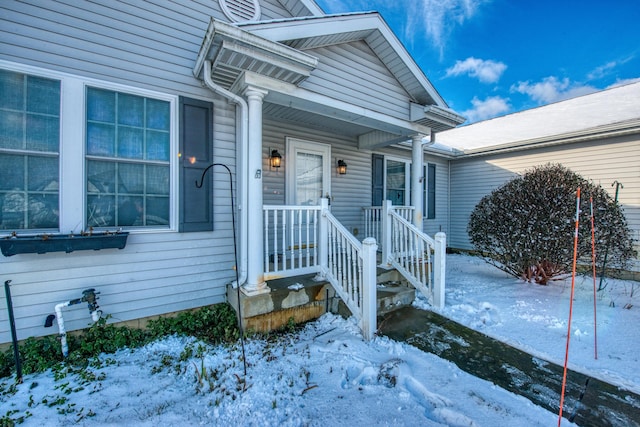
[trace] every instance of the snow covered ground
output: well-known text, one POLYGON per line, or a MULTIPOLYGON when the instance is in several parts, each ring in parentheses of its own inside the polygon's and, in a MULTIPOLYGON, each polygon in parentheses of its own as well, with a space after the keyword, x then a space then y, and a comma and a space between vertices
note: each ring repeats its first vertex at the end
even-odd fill
MULTIPOLYGON (((328 314, 306 326, 302 332, 267 341, 250 339, 246 346, 248 369, 244 377, 240 348, 211 347, 190 338, 170 337, 136 350, 123 349, 114 355, 102 355, 102 367, 94 367, 81 374, 49 372, 27 376, 14 394, 6 392, 12 381, 5 380, 0 389, 0 416, 24 417, 24 425, 101 425, 169 426, 180 425, 292 426, 498 426, 556 426, 558 417, 524 398, 460 371, 455 365, 406 344, 379 337, 370 342, 363 341, 354 321, 328 314)), ((519 282, 476 258, 459 255, 448 256, 446 307, 441 314, 561 365, 564 359, 571 280, 553 283, 546 287, 519 282)), ((640 304, 636 304, 639 283, 607 279, 607 288, 596 297, 598 328, 598 359, 594 360, 593 283, 591 278, 577 279, 569 360, 572 367, 636 391, 640 390, 640 375, 636 369, 640 346, 640 304)), ((417 300, 416 306, 425 305, 424 300, 417 300)))
MULTIPOLYGON (((446 307, 440 313, 463 324, 532 354, 560 365, 564 363, 570 302, 571 278, 553 282, 546 286, 528 283, 516 279, 475 257, 460 255, 450 255, 447 259, 447 276, 446 307)), ((576 277, 570 341, 569 368, 640 393, 640 327, 640 282, 605 278, 603 284, 604 290, 597 292, 594 305, 594 284, 592 275, 576 277), (594 354, 597 336, 597 360, 594 354), (594 311, 596 320, 596 327, 594 330, 594 311)), ((597 277, 596 289, 600 281, 597 277)))

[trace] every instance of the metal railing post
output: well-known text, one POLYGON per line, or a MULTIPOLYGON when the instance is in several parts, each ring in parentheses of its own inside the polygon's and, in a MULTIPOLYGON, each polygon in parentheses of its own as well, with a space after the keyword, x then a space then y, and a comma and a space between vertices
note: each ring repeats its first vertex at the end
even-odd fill
POLYGON ((377 327, 376 296, 376 258, 377 246, 374 238, 368 237, 362 243, 363 272, 362 289, 362 323, 361 327, 363 332, 363 336, 366 340, 370 340, 374 337, 377 327))
POLYGON ((442 232, 438 232, 435 236, 435 242, 433 268, 434 268, 433 275, 433 305, 439 309, 443 309, 445 304, 445 281, 446 259, 446 234, 442 232))

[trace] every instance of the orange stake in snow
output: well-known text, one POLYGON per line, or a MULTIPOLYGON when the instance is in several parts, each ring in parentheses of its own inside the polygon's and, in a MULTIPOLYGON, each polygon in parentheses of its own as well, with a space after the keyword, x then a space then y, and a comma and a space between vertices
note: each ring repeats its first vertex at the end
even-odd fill
POLYGON ((590 197, 591 221, 591 227, 592 249, 592 264, 593 286, 593 294, 594 316, 594 357, 597 361, 598 356, 597 353, 597 326, 596 303, 596 291, 597 293, 596 284, 596 263, 595 240, 594 210, 593 207, 593 199, 594 198, 590 197))
POLYGON ((566 345, 563 376, 562 387, 560 402, 558 423, 558 427, 560 427, 562 418, 564 399, 566 386, 567 372, 568 359, 571 331, 571 325, 573 304, 575 285, 576 266, 577 260, 578 236, 580 205, 580 187, 578 187, 576 195, 576 210, 575 223, 574 244, 574 248, 572 272, 572 277, 570 297, 570 306, 569 313, 566 345))

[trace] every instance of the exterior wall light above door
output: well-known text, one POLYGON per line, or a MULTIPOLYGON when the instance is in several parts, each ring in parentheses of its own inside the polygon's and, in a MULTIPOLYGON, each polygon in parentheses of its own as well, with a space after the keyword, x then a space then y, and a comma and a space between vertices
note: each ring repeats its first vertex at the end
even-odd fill
POLYGON ((338 160, 337 165, 337 171, 339 175, 345 175, 347 171, 347 164, 343 161, 345 160, 338 160))
POLYGON ((275 149, 271 151, 270 160, 270 166, 276 168, 282 167, 281 166, 282 157, 281 154, 275 149))

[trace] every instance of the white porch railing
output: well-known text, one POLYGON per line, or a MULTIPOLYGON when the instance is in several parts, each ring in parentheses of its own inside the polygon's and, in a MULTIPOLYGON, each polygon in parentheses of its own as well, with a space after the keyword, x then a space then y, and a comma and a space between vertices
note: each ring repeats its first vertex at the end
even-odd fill
POLYGON ((427 297, 432 305, 440 309, 444 307, 444 300, 446 256, 446 235, 442 233, 437 233, 434 239, 422 232, 403 216, 399 214, 390 201, 385 201, 382 210, 382 251, 383 261, 393 266, 417 289, 427 297))
POLYGON ((336 292, 357 319, 366 339, 371 339, 376 331, 376 256, 377 245, 372 237, 361 243, 329 212, 327 199, 322 197, 320 206, 264 206, 265 251, 264 266, 264 280, 314 273, 330 282, 336 292))
MULTIPOLYGON (((363 213, 364 235, 366 237, 374 237, 378 243, 381 241, 382 231, 382 206, 362 207, 363 213)), ((412 206, 401 206, 393 205, 393 210, 405 219, 410 222, 412 221, 413 211, 416 209, 412 206)))
MULTIPOLYGON (((264 206, 264 280, 314 273, 331 283, 335 291, 358 320, 366 339, 372 338, 376 330, 376 238, 368 237, 361 243, 330 213, 326 197, 322 198, 320 206, 264 206)), ((378 236, 382 244, 382 262, 394 267, 417 289, 423 293, 435 307, 444 308, 444 282, 446 237, 444 233, 437 233, 434 240, 413 225, 409 219, 413 208, 392 206, 390 201, 385 201, 383 207, 369 209, 380 224, 378 236)))
POLYGON ((264 206, 264 237, 265 253, 264 264, 265 280, 282 277, 286 277, 319 272, 318 241, 318 227, 322 206, 264 206))

